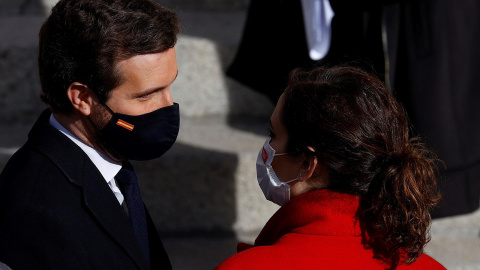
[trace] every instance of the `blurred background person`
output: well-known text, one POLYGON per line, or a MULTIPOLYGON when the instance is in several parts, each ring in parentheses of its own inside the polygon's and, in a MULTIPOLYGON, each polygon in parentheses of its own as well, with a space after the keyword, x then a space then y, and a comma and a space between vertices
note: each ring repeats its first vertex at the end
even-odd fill
POLYGON ((405 107, 414 129, 425 137, 426 142, 446 164, 446 170, 442 172, 442 178, 439 184, 443 199, 439 208, 434 211, 434 218, 468 213, 478 209, 480 200, 480 122, 477 117, 480 113, 480 82, 477 77, 480 67, 480 2, 475 0, 450 1, 446 0, 421 0, 419 1, 400 1, 384 7, 383 14, 388 60, 387 65, 389 82, 398 99, 405 107))

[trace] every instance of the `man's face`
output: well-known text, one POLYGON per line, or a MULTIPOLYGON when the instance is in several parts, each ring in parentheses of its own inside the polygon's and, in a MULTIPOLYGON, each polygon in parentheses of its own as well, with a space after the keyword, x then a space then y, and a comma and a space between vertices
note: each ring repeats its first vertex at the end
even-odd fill
POLYGON ((110 92, 106 105, 117 113, 132 115, 139 115, 148 113, 167 106, 173 105, 173 99, 170 91, 170 87, 178 73, 175 49, 172 48, 160 53, 142 55, 138 55, 125 60, 120 61, 117 66, 125 81, 110 92))
MULTIPOLYGON (((176 49, 172 48, 164 52, 152 54, 138 55, 119 62, 117 67, 121 74, 124 82, 110 92, 106 104, 113 112, 118 113, 135 116, 145 114, 173 104, 173 99, 169 88, 176 78, 178 71, 175 50, 176 49)), ((108 154, 115 159, 122 159, 109 148, 107 143, 100 132, 108 123, 112 117, 112 114, 104 105, 97 103, 90 116, 98 130, 94 131, 94 135, 95 139, 108 154)))

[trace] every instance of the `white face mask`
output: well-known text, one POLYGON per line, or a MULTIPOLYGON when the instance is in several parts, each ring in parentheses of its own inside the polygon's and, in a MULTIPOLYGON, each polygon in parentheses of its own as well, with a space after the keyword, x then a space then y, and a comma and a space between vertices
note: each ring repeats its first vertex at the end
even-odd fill
POLYGON ((273 160, 274 156, 286 155, 286 153, 275 154, 275 150, 271 147, 269 143, 272 138, 269 137, 260 151, 256 163, 257 179, 261 189, 265 196, 267 200, 271 201, 276 204, 281 206, 287 202, 290 198, 290 187, 289 183, 298 179, 300 177, 284 182, 280 181, 276 175, 271 164, 273 160))

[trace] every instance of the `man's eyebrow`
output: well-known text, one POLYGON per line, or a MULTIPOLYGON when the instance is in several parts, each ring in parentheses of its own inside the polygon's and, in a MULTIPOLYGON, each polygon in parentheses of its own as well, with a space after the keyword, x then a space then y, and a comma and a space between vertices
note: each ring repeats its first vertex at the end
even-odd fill
POLYGON ((135 98, 145 96, 156 92, 161 90, 165 88, 167 86, 161 86, 163 87, 158 87, 156 88, 143 90, 135 93, 134 96, 135 98))
MULTIPOLYGON (((140 97, 148 95, 161 90, 165 89, 168 85, 164 86, 163 86, 150 89, 143 90, 136 93, 135 93, 134 97, 140 97)), ((175 81, 178 76, 178 69, 175 77, 172 83, 175 81)))

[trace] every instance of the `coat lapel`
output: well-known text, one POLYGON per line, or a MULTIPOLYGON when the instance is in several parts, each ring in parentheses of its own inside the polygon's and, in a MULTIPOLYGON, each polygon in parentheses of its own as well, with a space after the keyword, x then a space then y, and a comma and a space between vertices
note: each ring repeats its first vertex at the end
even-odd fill
POLYGON ((111 191, 103 178, 90 160, 86 160, 84 164, 84 169, 83 188, 85 204, 102 227, 104 227, 107 232, 129 255, 137 264, 140 269, 149 269, 147 262, 135 237, 133 229, 129 221, 122 208, 111 191), (93 172, 93 171, 98 172, 93 176, 88 172, 93 172))
POLYGON ((96 221, 115 242, 124 249, 127 254, 134 260, 139 269, 149 269, 148 264, 135 237, 133 229, 128 219, 102 175, 84 152, 64 135, 48 123, 50 112, 45 110, 35 124, 29 135, 29 142, 37 149, 42 152, 52 160, 66 176, 68 180, 83 189, 83 197, 84 203, 96 221))

